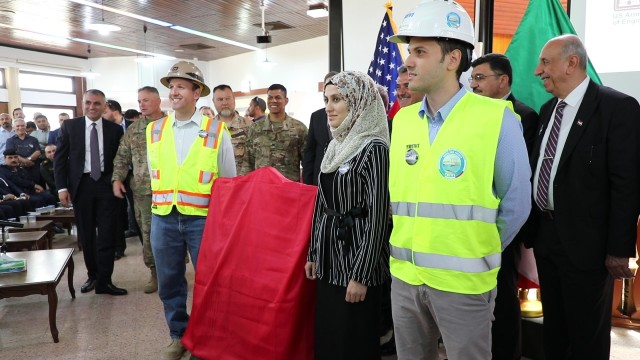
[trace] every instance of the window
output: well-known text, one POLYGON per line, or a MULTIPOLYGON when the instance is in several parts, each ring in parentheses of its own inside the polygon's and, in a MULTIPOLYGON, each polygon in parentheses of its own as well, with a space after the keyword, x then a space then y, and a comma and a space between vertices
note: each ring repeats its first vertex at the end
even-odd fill
POLYGON ((19 80, 20 88, 23 89, 47 91, 69 93, 75 93, 73 77, 30 72, 21 72, 19 74, 19 80))
POLYGON ((3 68, 1 69, 0 70, 0 88, 6 88, 5 79, 4 81, 5 75, 5 69, 3 68))
POLYGON ((50 125, 50 130, 54 130, 59 128, 60 126, 58 118, 59 114, 64 112, 68 114, 71 119, 75 117, 75 107, 58 107, 54 106, 32 105, 24 104, 22 108, 25 115, 25 121, 33 121, 34 115, 37 111, 38 112, 46 116, 50 125))

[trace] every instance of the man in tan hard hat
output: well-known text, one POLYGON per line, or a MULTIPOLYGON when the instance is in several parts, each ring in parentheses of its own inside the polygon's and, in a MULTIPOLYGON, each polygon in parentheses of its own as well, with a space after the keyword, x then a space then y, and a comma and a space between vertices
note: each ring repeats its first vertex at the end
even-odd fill
POLYGON ((403 108, 396 114, 390 149, 389 188, 394 225, 390 241, 390 269, 392 276, 392 308, 398 359, 438 360, 438 337, 442 337, 449 359, 491 359, 491 324, 496 293, 496 276, 500 266, 501 252, 511 241, 527 218, 531 206, 528 158, 521 125, 508 102, 480 96, 466 90, 459 81, 461 74, 469 68, 474 44, 473 24, 465 10, 454 1, 435 0, 422 2, 405 16, 397 34, 390 41, 408 43, 409 55, 405 61, 409 76, 409 90, 426 94, 423 101, 403 108))
POLYGON ((235 177, 236 173, 233 149, 229 133, 224 122, 211 119, 197 111, 196 102, 200 97, 209 95, 210 91, 199 68, 190 62, 180 61, 171 67, 167 75, 159 81, 169 89, 169 99, 174 112, 163 118, 149 124, 146 131, 148 160, 151 180, 152 202, 151 243, 156 265, 159 293, 163 306, 172 341, 162 355, 162 360, 180 359, 185 351, 180 341, 185 331, 189 317, 186 306, 188 288, 185 276, 185 257, 188 250, 195 270, 209 204, 212 185, 216 177, 235 177))

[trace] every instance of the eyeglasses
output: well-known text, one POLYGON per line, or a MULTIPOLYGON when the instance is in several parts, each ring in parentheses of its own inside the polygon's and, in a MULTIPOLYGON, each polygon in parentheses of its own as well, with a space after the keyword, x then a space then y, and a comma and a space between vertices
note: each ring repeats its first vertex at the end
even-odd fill
POLYGON ((473 75, 468 78, 469 82, 471 82, 475 80, 477 82, 485 80, 487 77, 492 76, 499 77, 506 74, 496 73, 498 74, 493 74, 489 75, 479 74, 473 75))

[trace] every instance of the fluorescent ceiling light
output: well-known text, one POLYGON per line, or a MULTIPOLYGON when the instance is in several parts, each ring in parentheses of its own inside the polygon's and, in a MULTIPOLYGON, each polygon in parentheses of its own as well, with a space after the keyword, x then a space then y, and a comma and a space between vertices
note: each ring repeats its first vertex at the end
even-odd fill
POLYGON ((119 31, 122 29, 120 27, 115 25, 104 23, 94 23, 87 26, 88 29, 97 31, 101 34, 104 35, 108 35, 110 32, 119 31))
POLYGON ((169 28, 176 30, 195 35, 222 42, 226 43, 251 50, 260 50, 260 48, 235 41, 224 38, 206 33, 191 29, 176 25, 174 25, 169 28))
POLYGON ((324 3, 319 3, 310 5, 307 11, 307 15, 311 17, 316 18, 326 17, 329 15, 327 7, 324 3))
POLYGON ((111 12, 125 16, 141 20, 145 22, 152 23, 160 26, 167 27, 171 29, 188 33, 194 35, 225 43, 251 50, 259 50, 259 48, 232 40, 217 36, 184 27, 160 20, 139 15, 125 11, 84 0, 69 0, 72 2, 111 12))
POLYGON ((125 51, 156 57, 165 60, 174 60, 177 58, 170 56, 164 55, 130 48, 114 45, 106 43, 100 42, 79 38, 70 38, 70 40, 94 45, 99 46, 125 51))

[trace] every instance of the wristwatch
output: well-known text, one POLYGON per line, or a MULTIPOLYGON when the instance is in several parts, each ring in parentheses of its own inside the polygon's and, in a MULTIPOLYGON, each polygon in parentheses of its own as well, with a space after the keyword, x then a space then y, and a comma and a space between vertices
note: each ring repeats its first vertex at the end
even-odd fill
POLYGON ((27 159, 30 161, 32 161, 32 158, 29 156, 27 159))

